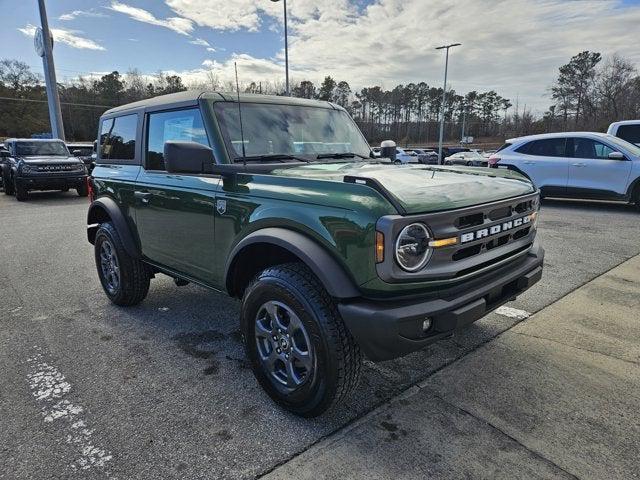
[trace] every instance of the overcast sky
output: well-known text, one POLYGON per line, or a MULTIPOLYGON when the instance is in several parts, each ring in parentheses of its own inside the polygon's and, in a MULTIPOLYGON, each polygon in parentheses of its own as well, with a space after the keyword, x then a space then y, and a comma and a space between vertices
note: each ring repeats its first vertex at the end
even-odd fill
MULTIPOLYGON (((605 56, 617 53, 639 64, 640 0, 510 0, 498 1, 458 0, 451 2, 424 0, 288 0, 291 74, 293 80, 309 79, 318 82, 326 75, 349 82, 353 88, 376 85, 391 88, 397 84, 422 81, 441 87, 444 64, 444 53, 433 48, 444 43, 460 42, 464 45, 451 51, 449 76, 450 86, 459 92, 493 90, 540 113, 549 105, 548 89, 557 75, 557 68, 581 50, 599 51, 605 56)), ((59 79, 69 79, 81 74, 136 68, 145 74, 161 70, 179 73, 187 80, 200 78, 207 69, 213 69, 221 80, 232 78, 233 60, 237 61, 241 80, 283 80, 283 59, 282 4, 266 0, 96 0, 49 0, 47 4, 55 41, 54 52, 59 79)), ((39 19, 36 0, 0 0, 3 16, 3 27, 0 31, 0 58, 18 58, 41 72, 41 62, 34 52, 32 36, 39 19)))

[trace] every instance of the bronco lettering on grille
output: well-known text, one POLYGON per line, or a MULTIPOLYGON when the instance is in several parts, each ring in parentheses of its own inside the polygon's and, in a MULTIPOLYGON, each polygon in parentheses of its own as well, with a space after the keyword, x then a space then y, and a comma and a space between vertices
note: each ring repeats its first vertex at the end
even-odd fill
POLYGON ((527 215, 522 217, 521 217, 488 227, 465 233, 460 236, 460 243, 462 244, 494 235, 531 223, 531 215, 527 215))

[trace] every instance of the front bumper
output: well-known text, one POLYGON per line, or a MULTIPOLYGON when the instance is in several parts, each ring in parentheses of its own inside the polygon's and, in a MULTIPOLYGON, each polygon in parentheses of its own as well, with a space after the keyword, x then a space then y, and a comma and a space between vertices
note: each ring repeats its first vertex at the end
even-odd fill
POLYGON ((338 304, 339 311, 351 333, 367 357, 373 361, 381 361, 396 358, 418 350, 445 337, 450 336, 454 331, 473 323, 534 285, 542 276, 544 250, 535 243, 523 261, 518 261, 506 273, 501 269, 500 273, 488 278, 479 286, 451 298, 436 298, 386 302, 360 299, 338 304), (422 329, 423 322, 428 316, 432 321, 432 327, 425 333, 422 329))
POLYGON ((24 187, 29 190, 54 190, 80 187, 86 183, 87 174, 77 173, 72 175, 66 175, 62 176, 58 175, 48 175, 44 176, 40 175, 15 177, 15 180, 17 184, 24 187))

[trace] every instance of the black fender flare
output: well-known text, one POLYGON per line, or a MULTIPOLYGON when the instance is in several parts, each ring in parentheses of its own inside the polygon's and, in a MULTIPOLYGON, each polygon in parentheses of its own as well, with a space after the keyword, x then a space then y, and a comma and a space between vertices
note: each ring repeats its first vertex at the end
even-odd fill
POLYGON ((116 229, 127 253, 134 258, 140 258, 141 254, 139 244, 136 240, 131 230, 130 226, 121 209, 113 199, 108 197, 103 197, 95 200, 90 205, 87 217, 87 235, 88 241, 92 244, 94 243, 99 221, 103 216, 102 212, 106 213, 116 229))
POLYGON ((281 247, 297 257, 316 275, 327 291, 333 298, 352 298, 362 296, 355 283, 334 257, 322 246, 318 242, 303 234, 293 230, 277 227, 268 227, 253 232, 246 236, 234 246, 227 258, 224 273, 224 277, 227 291, 232 292, 232 273, 234 264, 242 250, 252 244, 265 243, 281 247))

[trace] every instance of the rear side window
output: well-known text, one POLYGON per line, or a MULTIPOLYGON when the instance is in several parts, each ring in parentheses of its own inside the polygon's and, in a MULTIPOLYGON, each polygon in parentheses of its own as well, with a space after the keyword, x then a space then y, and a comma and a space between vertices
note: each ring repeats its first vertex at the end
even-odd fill
POLYGON ((537 140, 529 142, 516 149, 517 152, 530 155, 553 157, 566 157, 565 148, 566 138, 553 138, 551 139, 537 140))
POLYGON ((497 149, 496 152, 498 152, 507 148, 511 146, 512 144, 507 142, 497 149))
POLYGON ((100 143, 101 153, 102 160, 134 160, 135 156, 135 148, 138 118, 137 114, 132 114, 119 117, 103 120, 101 127, 100 143))
POLYGON ((209 145, 207 134, 204 128, 200 111, 197 107, 188 109, 151 113, 148 118, 148 132, 146 162, 146 169, 151 170, 165 170, 164 153, 164 145, 166 141, 190 141, 199 143, 205 145, 209 145))
POLYGON ((620 125, 616 133, 616 136, 631 143, 640 144, 640 125, 620 125))

